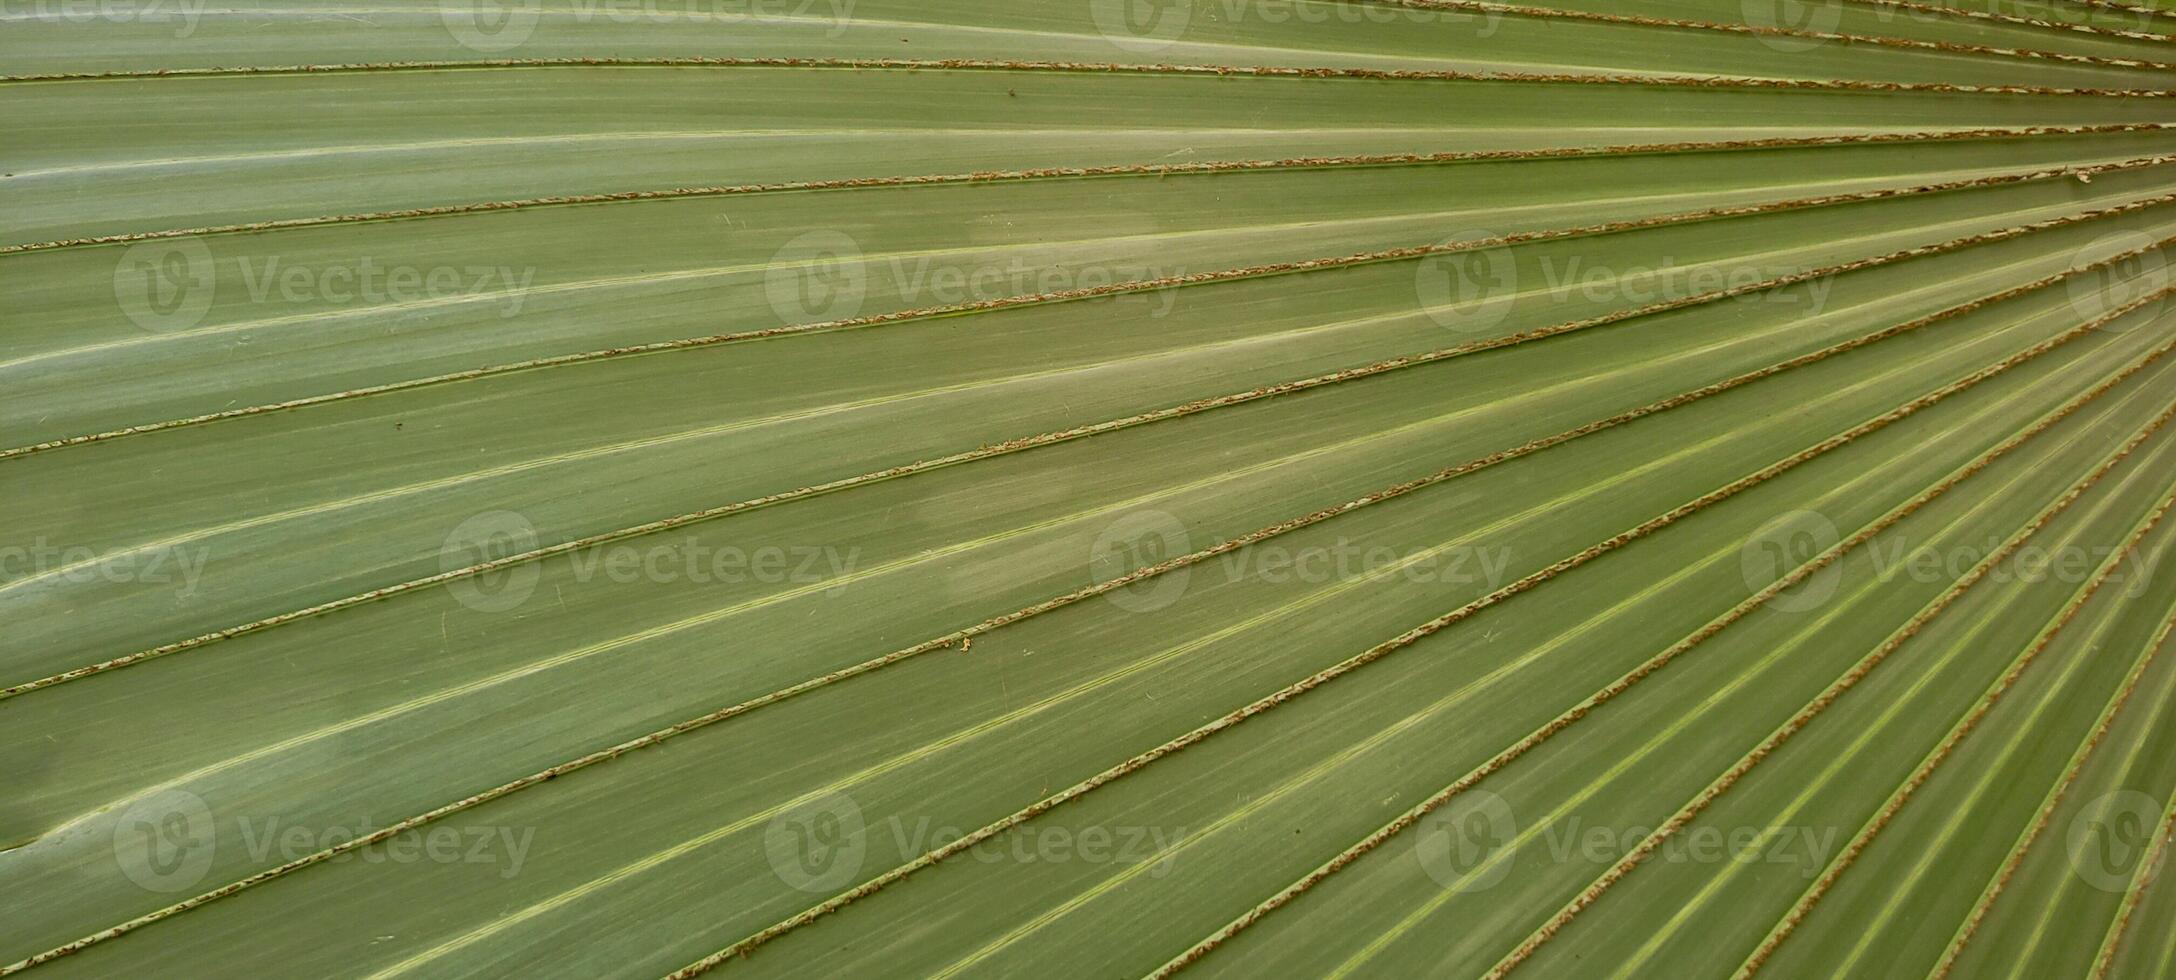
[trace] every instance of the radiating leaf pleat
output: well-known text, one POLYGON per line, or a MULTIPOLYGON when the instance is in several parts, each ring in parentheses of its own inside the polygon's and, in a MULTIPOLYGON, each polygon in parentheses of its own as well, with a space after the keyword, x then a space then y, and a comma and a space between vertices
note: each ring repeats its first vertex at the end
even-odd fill
POLYGON ((2176 739, 2171 738, 2176 348, 2168 247, 2176 241, 2176 16, 2160 1, 1274 0, 643 3, 167 2, 156 8, 27 4, 0 19, 0 976, 1018 976, 2158 976, 2170 970, 2176 739))

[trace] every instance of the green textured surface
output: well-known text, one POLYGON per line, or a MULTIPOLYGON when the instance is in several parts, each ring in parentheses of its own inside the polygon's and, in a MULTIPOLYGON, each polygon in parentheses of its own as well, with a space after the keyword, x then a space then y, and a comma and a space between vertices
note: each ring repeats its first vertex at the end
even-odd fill
POLYGON ((514 5, 503 29, 467 2, 166 4, 0 9, 0 686, 0 976, 657 976, 685 969, 800 976, 2065 976, 2166 977, 2176 965, 2176 889, 2161 880, 2176 773, 2175 545, 2176 322, 2165 243, 2176 239, 2176 18, 2134 4, 1564 0, 1530 8, 1293 0, 922 2, 514 5))

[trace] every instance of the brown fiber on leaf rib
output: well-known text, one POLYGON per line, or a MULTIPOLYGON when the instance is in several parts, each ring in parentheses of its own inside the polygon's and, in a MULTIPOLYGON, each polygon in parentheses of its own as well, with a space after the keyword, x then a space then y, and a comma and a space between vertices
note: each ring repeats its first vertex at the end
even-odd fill
POLYGON ((2052 788, 2045 803, 2005 859, 1929 976, 1929 980, 1943 980, 1953 971, 1957 960, 2042 833, 2093 753, 2108 733, 2116 717, 2128 703, 2141 679, 2176 626, 2176 618, 2166 622, 2147 646, 2146 652, 2123 682, 2052 788))
MULTIPOLYGON (((381 588, 208 633, 0 689, 0 701, 34 691, 287 623, 533 560, 785 502, 1102 433, 1356 379, 1658 313, 1922 255, 1932 254, 2163 203, 2176 197, 2172 195, 1981 234, 1673 300, 1667 300, 1639 308, 1475 342, 1213 398, 1198 400, 1146 413, 1013 440, 973 450, 747 500, 581 538, 381 588)), ((1563 231, 1523 233, 1448 246, 1423 246, 1421 254, 1489 247, 1508 242, 1596 233, 1595 229, 1624 230, 1613 225, 1563 231)), ((2168 240, 1983 298, 1981 304, 2021 294, 2090 269, 2096 269, 2164 246, 2168 240)), ((1371 255, 1298 263, 1308 269, 1375 259, 1371 255)), ((1894 330, 1908 329, 1976 308, 1977 304, 1935 314, 1894 330)), ((889 322, 895 315, 808 325, 812 327, 862 326, 861 320, 889 322)), ((1638 226, 1645 221, 1694 220, 1687 214, 1616 224, 1638 226)), ((0 460, 54 445, 1 452, 0 460)), ((676 343, 670 349, 714 342, 714 338, 676 343)), ((1907 191, 1867 192, 1878 197, 1896 196, 1907 191)), ((1204 273, 1182 279, 1223 276, 1231 273, 1204 273)), ((1010 301, 987 301, 966 306, 977 307, 1010 301)), ((2108 167, 2135 167, 2137 160, 2108 167)), ((1836 196, 1843 200, 1860 200, 1859 195, 1836 196)), ((530 362, 522 367, 546 366, 546 362, 530 362)), ((1691 214, 1711 216, 1727 209, 1691 214)), ((1278 272, 1305 271, 1278 266, 1278 272)), ((1953 185, 1931 185, 1932 189, 1948 189, 1953 185)), ((1836 199, 1807 199, 1836 204, 1836 199)), ((758 330, 764 337, 777 334, 758 330)), ((139 430, 121 430, 119 436, 139 430)), ((1781 205, 1755 205, 1758 209, 1781 205)), ((255 414, 255 409, 235 410, 255 414)), ((2022 179, 2006 175, 2002 180, 2022 179)), ((1976 182, 1957 182, 1972 187, 1976 182)), ((1099 288, 1072 292, 1095 292, 1099 288)))
MULTIPOLYGON (((1133 426, 1298 391, 1676 309, 1924 255, 1928 255, 2176 200, 2172 195, 1953 240, 1622 311, 1391 360, 1085 426, 1023 438, 983 448, 598 534, 429 576, 240 625, 1 689, 0 700, 267 628, 546 557, 788 501, 1133 426)), ((1982 304, 2021 295, 2085 271, 2099 269, 2175 242, 2166 240, 1994 294, 1968 306, 1954 308, 1830 350, 1829 354, 1971 310, 1982 304)), ((1609 422, 1613 424, 1638 416, 1629 413, 1609 422)), ((1739 384, 1754 378, 1741 376, 1739 384)))
MULTIPOLYGON (((1112 767, 1072 787, 1040 801, 763 930, 671 974, 668 980, 695 976, 876 891, 976 844, 1268 710, 1467 618, 1488 607, 1536 587, 1562 574, 1760 483, 2081 336, 2122 313, 2118 313, 2083 324, 1905 404, 1542 569, 1455 610, 1112 767)), ((2176 346, 2174 340, 2140 361, 2139 367, 2176 346)), ((2176 292, 2173 287, 2148 297, 2151 302, 2176 292)))
MULTIPOLYGON (((1890 823, 1915 792, 1987 714, 2061 629, 2068 624, 2118 565, 2112 561, 2102 567, 2083 594, 2074 598, 2042 634, 2013 663, 2011 667, 1968 713, 1870 821, 1744 963, 1736 975, 1741 979, 1755 975, 1880 831, 1890 823)), ((2176 505, 2176 495, 2164 499, 2126 543, 2124 551, 2128 551, 2176 505)))
POLYGON ((1177 973, 1229 939, 1415 823, 1457 795, 1469 789, 1594 710, 1765 604, 1770 598, 1841 558, 1844 553, 1864 543, 2100 396, 2175 347, 2171 344, 2126 367, 2020 432, 2016 433, 1931 487, 1749 597, 1729 611, 1643 663, 1389 823, 1167 963, 1152 976, 1160 980, 1177 973))
POLYGON ((2128 3, 2117 0, 2071 0, 2076 3, 2134 14, 2176 19, 2176 11, 2153 6, 2149 3, 2128 3))
MULTIPOLYGON (((1688 223, 2070 177, 2088 181, 2093 174, 2176 164, 2176 153, 2088 166, 1996 175, 1910 187, 1812 197, 1683 212, 1591 225, 1513 233, 1452 243, 1417 246, 1123 282, 868 315, 565 354, 133 426, 0 450, 0 460, 117 438, 512 373, 656 353, 949 316, 1271 276, 1309 272, 1537 242, 1596 236, 1688 223)), ((2176 200, 2174 193, 1986 233, 1864 261, 1869 264, 1999 240, 2022 233, 2132 211, 2176 200)), ((1672 300, 1579 323, 1586 326, 1795 282, 1863 266, 1849 262, 1814 272, 1780 277, 1733 290, 1716 291, 1683 301, 1672 300)), ((1462 353, 1509 345, 1492 339, 1449 349, 1462 353)), ((1554 334, 1530 331, 1511 336, 1522 340, 1554 334)))
MULTIPOLYGON (((1742 778, 1878 666, 2032 536, 2124 460, 2176 414, 2173 404, 1970 570, 1815 699, 1647 837, 1488 972, 1487 980, 1501 980, 1571 921, 1742 778)), ((1964 737, 2106 579, 2115 566, 2109 565, 2056 619, 2052 627, 2022 653, 1992 691, 1966 716, 1909 784, 1915 789, 1964 737)), ((2138 530, 2131 543, 2153 528, 2176 500, 2176 496, 2163 503, 2138 530)), ((1835 866, 1822 882, 1831 884, 1842 866, 1835 866)), ((1871 834, 1853 842, 1860 850, 1871 834)), ((2158 357, 2173 345, 2164 345, 2152 355, 2158 357)), ((1894 805, 1883 812, 1893 817, 1894 805)))
MULTIPOLYGON (((1345 504, 1321 510, 1043 602, 808 681, 603 749, 415 816, 133 919, 15 964, 0 966, 1 977, 81 950, 262 883, 518 791, 671 738, 930 651, 970 642, 976 635, 1329 518, 1510 459, 1517 458, 1637 418, 1644 417, 1972 309, 1992 300, 1985 299, 1748 374, 1446 469, 1428 477, 1389 487, 1345 504)), ((1918 409, 1910 404, 1894 413, 1896 418, 1918 409)), ((2094 266, 2051 278, 2049 282, 2098 267, 2094 266)), ((2101 321, 2095 321, 2068 336, 2075 336, 2101 321)), ((1976 383, 1977 374, 1958 384, 1976 383)))
POLYGON ((678 58, 578 58, 421 61, 263 67, 190 68, 0 76, 0 84, 129 78, 312 74, 333 72, 482 70, 508 68, 603 67, 687 67, 824 68, 868 70, 966 70, 1183 75, 1557 83, 1707 88, 1766 88, 1835 91, 1929 92, 2157 98, 2176 97, 2176 89, 2129 89, 1967 85, 1932 83, 1748 78, 1686 75, 1572 74, 1250 66, 1019 61, 975 59, 879 59, 682 57, 678 58))
MULTIPOLYGON (((1336 268, 1545 241, 1594 236, 1686 223, 2070 177, 2086 181, 2093 174, 2165 165, 2176 161, 2176 153, 2097 165, 1998 175, 1910 187, 1812 197, 1653 216, 1588 226, 1520 232, 1455 243, 1415 246, 991 299, 559 355, 127 427, 0 450, 0 461, 46 451, 130 436, 506 374, 632 356, 973 313, 1336 268)), ((2174 193, 1962 238, 1947 242, 1705 294, 1578 322, 1584 327, 1800 281, 1889 261, 1999 240, 2032 231, 2133 211, 2176 200, 2174 193)), ((1512 340, 1487 340, 1401 360, 1399 364, 1426 363, 1423 359, 1495 348, 1554 333, 1537 330, 1511 335, 1512 340)), ((0 699, 15 692, 0 689, 0 699)))
POLYGON ((1914 0, 1849 0, 1869 6, 1890 8, 2042 28, 2168 43, 2172 39, 2167 35, 2141 31, 2131 31, 2086 24, 2076 24, 2039 20, 2023 15, 1954 7, 1914 0))
POLYGON ((1375 3, 1420 9, 1456 10, 1514 16, 1733 33, 1765 37, 1789 37, 1958 54, 2049 60, 2105 66, 2143 68, 2173 68, 2176 64, 2135 59, 2118 58, 1875 35, 1848 34, 1746 24, 1687 20, 1512 5, 1478 0, 1370 0, 1375 3))
POLYGON ((2176 129, 2176 123, 2119 123, 2076 126, 2046 126, 1893 133, 1875 133, 1571 147, 1309 157, 1278 159, 1064 167, 709 186, 557 196, 128 233, 0 246, 0 255, 179 237, 194 237, 546 207, 747 194, 1117 176, 1169 176, 1288 169, 1371 167, 1763 149, 1810 148, 1842 145, 2105 134, 2176 129))

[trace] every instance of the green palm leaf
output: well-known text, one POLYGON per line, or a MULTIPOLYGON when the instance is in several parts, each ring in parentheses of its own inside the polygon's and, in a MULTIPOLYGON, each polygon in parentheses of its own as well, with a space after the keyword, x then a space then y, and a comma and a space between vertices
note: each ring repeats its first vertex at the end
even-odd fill
POLYGON ((2176 583, 2159 573, 2176 503, 2176 365, 2167 248, 2176 238, 2176 12, 2135 2, 1239 0, 383 3, 143 3, 0 10, 0 271, 0 617, 0 975, 984 975, 2163 975, 2176 967, 2176 890, 2159 880, 2176 818, 2176 583))

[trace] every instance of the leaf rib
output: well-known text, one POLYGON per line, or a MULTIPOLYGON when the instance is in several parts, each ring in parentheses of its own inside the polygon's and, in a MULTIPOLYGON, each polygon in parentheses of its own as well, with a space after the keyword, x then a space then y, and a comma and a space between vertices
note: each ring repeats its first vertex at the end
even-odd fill
MULTIPOLYGON (((1675 407, 1960 314, 2005 297, 2022 294, 2098 266, 2088 266, 2010 290, 1623 413, 1441 470, 1434 474, 1261 529, 1190 554, 1177 557, 855 665, 606 748, 423 813, 162 908, 12 965, 0 966, 0 977, 61 957, 254 886, 526 788, 680 735, 954 643, 1238 548, 1467 473, 1675 407)), ((2113 314, 2025 350, 2002 363, 1947 386, 1799 455, 1805 459, 1879 427, 2083 334, 2113 314)), ((1757 483, 1804 460, 1796 457, 1758 476, 1757 483)), ((1613 540, 1620 545, 1644 533, 1637 529, 1613 540)), ((1679 510, 1686 513, 1705 504, 1698 501, 1679 510)))
MULTIPOLYGON (((2088 179, 2096 174, 2176 164, 2174 153, 2094 165, 1998 174, 1918 186, 1829 195, 1675 213, 1582 226, 1511 233, 1461 242, 1404 247, 1290 262, 1251 266, 953 304, 560 355, 128 427, 0 450, 0 460, 118 438, 494 376, 635 356, 958 315, 1280 275, 1295 274, 1537 242, 1598 236, 1672 225, 2066 178, 2088 179)), ((1923 247, 1824 268, 1843 271, 1962 247, 2164 203, 2176 197, 2167 195, 1923 247)), ((1820 277, 1810 271, 1577 321, 1581 328, 1820 277)), ((1420 359, 1492 349, 1554 334, 1542 328, 1411 357, 1410 363, 1427 363, 1420 359)), ((186 539, 168 539, 137 547, 158 547, 186 539)))
MULTIPOLYGON (((1179 851, 1227 827, 1244 822, 1255 813, 1324 774, 1335 771, 1415 725, 1465 701, 1500 678, 1531 665, 1579 635, 1687 579, 1705 566, 1736 553, 1733 548, 1684 564, 1678 571, 1558 632, 1554 638, 1472 680, 1417 711, 1258 794, 1209 825, 1165 847, 1153 863, 1140 861, 949 966, 939 976, 951 976, 1124 882, 1176 858, 1179 851)), ((2082 399, 2019 432, 1877 521, 1877 528, 1863 531, 1793 571, 1782 582, 1760 590, 1754 598, 1673 645, 1663 653, 1562 715, 1545 730, 1556 731, 1619 693, 1766 600, 1913 511, 2084 404, 2082 399)), ((1216 944, 1209 941, 1174 959, 1152 976, 1168 977, 1216 944)), ((1482 767, 1492 772, 1546 737, 1524 739, 1482 767)), ((1827 491, 1822 500, 1852 493, 1861 484, 1880 478, 1877 468, 1827 491)), ((1972 424, 1968 418, 1929 438, 1940 440, 1972 424)), ((1488 772, 1476 771, 1455 783, 1469 786, 1488 772)))
POLYGON ((2121 2, 2121 0, 2069 0, 2075 3, 2133 14, 2169 18, 2176 18, 2176 12, 2144 2, 2136 3, 2121 2))
POLYGON ((2046 126, 1833 135, 1494 150, 1450 151, 1419 154, 1372 154, 1253 160, 1134 164, 894 176, 693 187, 544 197, 119 234, 0 246, 0 255, 178 237, 197 237, 536 208, 702 197, 828 190, 1132 176, 1172 176, 1288 169, 1352 168, 1717 151, 1824 147, 1841 145, 2124 133, 2176 129, 2176 123, 2114 123, 2076 126, 2046 126))
POLYGON ((2122 710, 2128 703, 2144 674, 2176 627, 2176 617, 2166 621, 2148 645, 2146 656, 2139 661, 2104 708, 2095 725, 2079 746, 2046 796, 2034 819, 2021 833, 1995 874, 1991 878, 1929 976, 1930 980, 1941 980, 1951 973, 1958 959, 2029 852, 2051 821, 2055 812, 2122 710))
POLYGON ((1771 598, 1822 569, 2090 403, 2176 347, 2171 345, 2132 363, 2005 440, 1898 507, 1759 590, 1738 605, 1641 664, 1420 803, 1177 956, 1150 975, 1156 980, 1170 977, 1413 824, 1602 705, 1765 604, 1771 598))
MULTIPOLYGON (((1331 508, 1265 528, 1192 555, 1177 557, 1156 568, 1140 570, 1124 580, 1085 589, 1022 612, 1029 614, 1113 588, 1147 575, 1195 561, 1304 526, 1364 504, 1383 500, 1489 465, 1530 453, 1606 427, 1689 402, 1699 397, 1735 387, 1953 316, 1993 301, 2044 286, 2076 274, 2131 258, 2129 253, 2112 256, 2097 265, 2046 278, 2036 284, 2029 284, 1968 304, 1899 325, 1733 378, 1704 389, 1638 408, 1607 419, 1443 470, 1431 476, 1382 490, 1340 508, 1331 508)), ((196 770, 143 791, 137 797, 273 752, 292 748, 307 741, 375 722, 482 686, 486 686, 585 656, 593 655, 660 632, 651 630, 584 648, 514 670, 377 711, 196 770)), ((821 584, 711 612, 670 625, 664 629, 676 629, 711 621, 805 591, 839 585, 841 579, 829 579, 821 584)), ((856 575, 875 574, 929 560, 998 539, 986 538, 867 570, 856 575)), ((1126 501, 1062 518, 1068 521, 1136 505, 1171 491, 1167 489, 1137 500, 1126 501)), ((968 640, 972 634, 949 634, 904 652, 915 653, 949 644, 952 637, 968 640)), ((889 657, 863 664, 871 669, 889 661, 889 657)), ((982 625, 994 629, 992 621, 982 625)))
POLYGON ((2157 870, 2167 856, 2172 836, 2176 836, 2176 793, 2172 793, 2170 802, 2165 805, 2152 852, 2143 856, 2126 890, 2118 911, 2105 934, 2094 961, 2092 976, 2096 980, 2107 976, 2132 918, 2148 887, 2161 877, 2157 870))
MULTIPOLYGON (((1714 801, 1870 673, 1995 566, 2123 460, 2144 440, 2176 415, 2176 406, 2172 406, 2036 517, 1907 622, 1696 796, 1483 975, 1492 980, 1508 975, 1584 910, 1714 801)), ((1375 949, 1419 920, 1418 912, 1369 949, 1375 949)), ((2154 360, 2176 345, 2165 345, 2148 354, 2154 360)), ((1619 975, 1632 970, 1638 958, 1619 965, 1619 975)))
MULTIPOLYGON (((2128 59, 1966 43, 1834 32, 1730 22, 1606 13, 1597 11, 1467 0, 1356 0, 1371 5, 1426 10, 1445 10, 1546 21, 1571 21, 1635 27, 1842 42, 1971 56, 2057 61, 2113 67, 2176 67, 2140 59, 2128 59)), ((864 25, 903 28, 942 26, 925 22, 859 19, 864 25)), ((1067 37, 1083 36, 1068 31, 1007 31, 1011 33, 1067 37)), ((829 24, 826 20, 783 15, 778 20, 829 24)), ((1218 46, 1256 48, 1261 45, 1232 45, 1227 42, 1218 46)))
MULTIPOLYGON (((1746 476, 1559 561, 1470 603, 1143 753, 866 882, 697 961, 670 975, 673 980, 698 974, 847 905, 917 871, 1235 725, 1394 652, 1497 603, 1534 588, 1560 575, 1806 462, 2083 335, 2104 320, 2097 319, 2039 343, 1746 476)), ((2149 298, 2149 302, 2176 292, 2174 286, 2149 298)), ((2176 346, 2173 342, 2153 351, 2154 358, 2176 346)))
POLYGON ((1877 35, 1854 34, 1746 24, 1664 18, 1495 3, 1482 0, 1370 0, 1377 3, 1421 9, 1445 9, 1513 16, 1536 17, 1638 26, 1708 31, 1766 37, 1786 37, 1975 56, 1988 56, 2134 68, 2173 68, 2176 64, 2137 59, 2120 58, 1877 35))
MULTIPOLYGON (((2018 656, 1975 705, 1953 725, 1950 731, 1850 842, 1835 858, 1743 963, 1735 975, 1742 980, 1758 972, 1860 854, 1895 817, 1940 764, 1945 761, 2060 632, 2069 624, 2118 567, 2117 561, 2107 561, 2018 656)), ((2176 492, 2164 498, 2136 527, 2121 550, 2111 557, 2118 559, 2151 531, 2176 503, 2176 492)), ((2162 418, 2176 412, 2174 403, 2162 418)), ((2125 453, 2136 445, 2127 443, 2125 453)))
MULTIPOLYGON (((1479 341, 1359 367, 1021 439, 605 532, 325 602, 0 689, 0 700, 300 620, 539 559, 724 516, 945 467, 1337 383, 1741 295, 1928 254, 1934 254, 2102 216, 2103 211, 2015 227, 1662 302, 1643 307, 1479 341)), ((1821 357, 1967 312, 1979 306, 2020 295, 2168 244, 2162 242, 2038 280, 1817 353, 1821 357)), ((1611 426, 1638 416, 1627 415, 1608 422, 1611 426)), ((1753 376, 1741 376, 1738 385, 1757 379, 1753 376)), ((2162 202, 2133 202, 2139 208, 2162 202)), ((2106 211, 2119 214, 2133 205, 2106 211)))
MULTIPOLYGON (((2053 895, 2041 895, 2040 915, 2034 920, 2021 949, 2012 952, 2009 956, 2012 978, 2019 976, 2023 968, 2032 961, 2047 933, 2048 928, 2063 897, 2067 892, 2069 883, 2066 878, 2053 895)), ((2126 776, 2133 771, 2147 745, 2146 739, 2131 743, 2118 770, 2126 776)), ((2166 705, 2156 705, 2155 713, 2148 719, 2156 723, 2156 731, 2166 705)))
POLYGON ((2119 98, 2176 98, 2176 89, 2131 89, 1937 83, 1632 74, 1575 74, 1180 64, 1129 64, 1045 61, 706 57, 646 58, 598 58, 420 61, 245 67, 191 68, 36 74, 0 76, 0 84, 88 81, 129 78, 216 77, 393 71, 477 71, 538 68, 631 67, 678 67, 983 71, 1362 79, 1379 80, 1515 82, 1711 88, 1792 89, 1822 91, 1931 92, 1967 94, 2077 96, 2119 98))
POLYGON ((2038 20, 2027 16, 1951 6, 1914 0, 1848 0, 1869 6, 1889 8, 2042 28, 2167 43, 2169 36, 2150 32, 2123 30, 2086 24, 2077 24, 2038 20))

